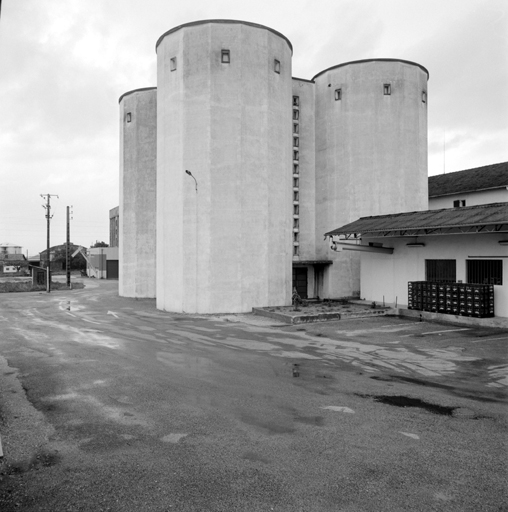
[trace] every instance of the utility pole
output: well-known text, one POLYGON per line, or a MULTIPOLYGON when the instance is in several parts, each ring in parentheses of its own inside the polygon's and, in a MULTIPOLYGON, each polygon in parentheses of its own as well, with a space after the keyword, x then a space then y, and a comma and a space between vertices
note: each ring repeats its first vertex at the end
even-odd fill
POLYGON ((70 244, 70 208, 73 207, 66 206, 67 214, 67 227, 66 231, 67 235, 66 242, 66 283, 68 288, 71 289, 71 267, 70 244))
POLYGON ((46 198, 46 204, 41 206, 46 209, 47 229, 47 240, 46 263, 47 274, 46 277, 46 291, 50 294, 50 285, 51 281, 50 276, 50 221, 52 217, 50 213, 51 207, 50 203, 51 197, 58 197, 58 195, 44 194, 40 194, 41 198, 46 198))

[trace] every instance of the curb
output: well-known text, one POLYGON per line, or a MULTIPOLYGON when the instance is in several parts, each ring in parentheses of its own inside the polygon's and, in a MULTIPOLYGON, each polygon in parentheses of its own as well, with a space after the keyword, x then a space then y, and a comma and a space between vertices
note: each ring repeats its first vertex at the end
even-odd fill
POLYGON ((267 310, 263 308, 252 308, 252 312, 253 314, 270 318, 292 325, 306 323, 310 323, 343 320, 357 318, 362 318, 374 316, 384 316, 388 314, 394 314, 394 308, 384 308, 373 310, 366 309, 364 312, 348 313, 340 313, 336 312, 309 314, 293 315, 287 315, 283 313, 267 310))

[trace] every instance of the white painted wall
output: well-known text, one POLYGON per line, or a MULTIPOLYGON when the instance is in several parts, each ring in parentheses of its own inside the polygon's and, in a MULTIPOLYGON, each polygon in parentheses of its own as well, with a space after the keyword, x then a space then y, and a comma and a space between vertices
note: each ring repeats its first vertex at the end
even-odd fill
POLYGON ((324 297, 351 296, 360 290, 359 254, 350 252, 332 253, 322 234, 364 216, 377 215, 427 209, 428 193, 427 160, 427 103, 422 103, 422 91, 427 91, 427 73, 418 65, 400 61, 373 60, 346 64, 328 70, 316 76, 316 255, 318 259, 333 259, 334 263, 326 269, 324 283, 324 297), (383 95, 384 83, 391 83, 391 95, 383 95), (335 101, 335 90, 341 88, 341 101, 335 101))
POLYGON ((508 257, 508 250, 506 246, 502 246, 497 242, 508 238, 508 234, 471 234, 469 235, 447 235, 419 237, 417 242, 424 242, 426 247, 407 247, 406 243, 414 241, 414 238, 371 238, 363 240, 363 244, 370 242, 378 242, 383 243, 385 247, 394 247, 393 255, 374 253, 361 253, 361 298, 370 301, 382 302, 384 297, 385 303, 393 305, 397 301, 398 306, 407 307, 408 281, 425 281, 425 259, 456 259, 456 275, 457 281, 466 282, 466 259, 478 259, 473 256, 493 256, 485 259, 501 259, 503 263, 503 286, 494 285, 495 301, 495 316, 508 317, 508 257))
POLYGON ((91 248, 87 249, 87 256, 89 261, 87 263, 87 276, 102 279, 107 279, 107 260, 119 260, 119 247, 100 247, 98 248, 91 248))
POLYGON ((119 294, 126 297, 155 298, 156 256, 156 146, 157 89, 152 88, 128 92, 120 99, 120 194, 119 217, 119 294), (127 122, 127 116, 130 112, 131 122, 127 122))
POLYGON ((167 33, 159 40, 157 51, 158 72, 157 145, 157 309, 198 313, 245 312, 257 306, 286 305, 291 301, 291 105, 291 49, 286 39, 266 28, 241 22, 208 22, 185 25, 167 33), (230 49, 231 63, 227 64, 221 62, 221 49, 230 49), (274 72, 274 58, 281 62, 281 74, 274 72), (184 172, 189 169, 199 184, 196 192, 194 180, 184 172), (176 58, 176 69, 171 71, 171 58, 176 58))
POLYGON ((466 200, 466 206, 471 206, 501 202, 508 202, 508 188, 500 188, 496 189, 458 194, 429 198, 429 209, 436 209, 453 208, 454 202, 456 200, 466 200))

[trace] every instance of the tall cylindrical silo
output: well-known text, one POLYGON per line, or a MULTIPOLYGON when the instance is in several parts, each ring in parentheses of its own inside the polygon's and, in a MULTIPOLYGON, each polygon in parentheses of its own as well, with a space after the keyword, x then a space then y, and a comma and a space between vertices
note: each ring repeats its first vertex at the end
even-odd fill
MULTIPOLYGON (((428 71, 417 63, 393 59, 373 59, 345 63, 325 70, 314 77, 316 85, 316 204, 317 236, 364 216, 387 214, 428 209, 427 135, 427 91, 428 71)), ((357 253, 343 252, 336 255, 328 273, 328 295, 347 295, 359 290, 359 263, 357 253)), ((320 255, 330 254, 327 243, 320 240, 320 255)))
POLYGON ((130 91, 120 97, 120 194, 119 217, 119 295, 127 297, 154 298, 156 293, 155 279, 156 273, 156 182, 157 134, 157 89, 153 87, 130 91))
POLYGON ((248 22, 229 20, 207 20, 182 25, 162 34, 157 43, 158 79, 157 178, 157 307, 164 310, 197 313, 245 312, 256 306, 291 304, 291 94, 291 43, 275 30, 248 22))

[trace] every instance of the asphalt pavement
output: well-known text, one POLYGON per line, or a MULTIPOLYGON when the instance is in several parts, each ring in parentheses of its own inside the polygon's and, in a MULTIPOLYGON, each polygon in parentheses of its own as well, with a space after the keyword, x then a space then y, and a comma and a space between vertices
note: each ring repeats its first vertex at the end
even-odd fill
POLYGON ((479 327, 461 327, 394 317, 382 317, 290 326, 250 315, 198 316, 157 311, 154 300, 118 298, 117 282, 87 279, 83 290, 0 294, 0 435, 5 456, 0 463, 0 510, 47 511, 418 511, 508 511, 508 451, 506 393, 508 382, 508 330, 479 327))

